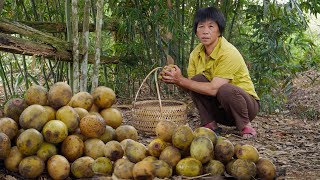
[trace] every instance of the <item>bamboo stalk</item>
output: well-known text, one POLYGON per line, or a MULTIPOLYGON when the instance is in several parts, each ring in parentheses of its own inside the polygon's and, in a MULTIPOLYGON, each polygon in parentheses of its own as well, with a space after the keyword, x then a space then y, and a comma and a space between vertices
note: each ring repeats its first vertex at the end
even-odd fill
POLYGON ((15 78, 14 79, 13 70, 12 63, 10 60, 9 64, 10 72, 10 87, 12 90, 13 94, 11 95, 15 96, 16 92, 14 87, 14 83, 13 82, 15 78))
POLYGON ((49 85, 48 80, 49 78, 46 74, 46 62, 44 57, 41 57, 41 60, 43 64, 42 65, 42 71, 45 82, 46 88, 49 89, 49 85))
POLYGON ((2 57, 0 60, 1 73, 3 77, 3 81, 4 89, 6 89, 5 86, 6 84, 10 95, 12 95, 12 93, 9 83, 8 79, 6 75, 6 73, 4 69, 4 66, 2 62, 2 57))
POLYGON ((101 50, 101 34, 103 15, 104 4, 104 0, 98 0, 96 4, 97 9, 96 26, 96 35, 95 54, 95 61, 93 65, 93 71, 92 86, 92 90, 96 88, 99 84, 98 80, 99 76, 100 56, 101 50))
POLYGON ((229 34, 227 38, 229 41, 232 37, 232 34, 235 20, 238 14, 238 11, 241 5, 241 0, 236 0, 236 8, 234 10, 234 14, 232 18, 231 25, 229 27, 229 31, 228 29, 229 34))
POLYGON ((27 66, 25 55, 22 55, 22 60, 23 64, 24 74, 25 86, 27 90, 29 87, 29 85, 27 77, 28 77, 27 66))
MULTIPOLYGON (((24 3, 24 1, 20 1, 23 8, 24 12, 25 15, 27 20, 31 20, 31 17, 29 15, 29 13, 28 13, 24 3)), ((18 1, 20 0, 16 0, 18 1)))
POLYGON ((79 22, 78 13, 78 0, 72 0, 72 33, 73 39, 72 43, 73 45, 73 68, 73 92, 74 94, 78 93, 80 89, 79 82, 79 77, 80 73, 79 68, 80 65, 79 60, 79 43, 78 24, 78 20, 79 22))
POLYGON ((80 91, 87 91, 87 75, 88 57, 89 38, 89 23, 90 13, 90 9, 91 3, 90 5, 90 0, 85 0, 84 12, 83 27, 83 49, 82 54, 83 52, 83 57, 81 61, 80 70, 81 68, 80 75, 80 91))
POLYGON ((36 21, 39 21, 39 16, 37 12, 36 4, 35 4, 34 0, 31 0, 32 9, 34 17, 36 21))
POLYGON ((185 60, 186 62, 185 58, 184 49, 185 49, 184 45, 185 47, 184 33, 182 32, 185 32, 184 26, 185 24, 185 0, 182 0, 182 9, 181 24, 182 28, 181 39, 182 40, 181 43, 181 71, 184 72, 185 72, 185 67, 186 65, 185 60))
MULTIPOLYGON (((195 35, 194 31, 192 31, 192 33, 190 45, 190 49, 189 53, 191 53, 194 47, 195 35)), ((196 12, 199 8, 200 1, 198 0, 197 0, 196 9, 195 8, 196 12)))
POLYGON ((50 22, 52 22, 52 20, 50 8, 48 0, 46 0, 46 2, 47 10, 50 22))

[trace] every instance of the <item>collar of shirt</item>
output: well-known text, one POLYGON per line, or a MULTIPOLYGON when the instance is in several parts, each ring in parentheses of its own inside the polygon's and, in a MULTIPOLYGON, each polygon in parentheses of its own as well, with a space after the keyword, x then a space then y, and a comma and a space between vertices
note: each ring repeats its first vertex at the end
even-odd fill
MULTIPOLYGON (((220 50, 221 46, 221 42, 223 38, 224 37, 219 37, 218 40, 218 42, 216 46, 209 56, 210 58, 208 60, 212 59, 213 60, 217 59, 218 58, 218 54, 220 50)), ((199 50, 199 55, 204 62, 206 60, 206 56, 205 49, 204 45, 202 44, 199 50)))

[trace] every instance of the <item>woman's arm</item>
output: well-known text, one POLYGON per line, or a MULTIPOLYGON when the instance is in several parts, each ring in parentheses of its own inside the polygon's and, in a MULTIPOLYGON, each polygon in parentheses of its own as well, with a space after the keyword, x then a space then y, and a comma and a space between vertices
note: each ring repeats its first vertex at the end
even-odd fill
POLYGON ((180 69, 179 70, 178 66, 174 65, 175 70, 173 71, 164 71, 166 75, 161 78, 163 82, 175 84, 183 88, 191 90, 201 94, 203 94, 211 96, 216 96, 217 93, 220 87, 225 84, 229 83, 229 80, 224 78, 214 77, 212 81, 210 82, 200 82, 194 81, 183 76, 180 69))

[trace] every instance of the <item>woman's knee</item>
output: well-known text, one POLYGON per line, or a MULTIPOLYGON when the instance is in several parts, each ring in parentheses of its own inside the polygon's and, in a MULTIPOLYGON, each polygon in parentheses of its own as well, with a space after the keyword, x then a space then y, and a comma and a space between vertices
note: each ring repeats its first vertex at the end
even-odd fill
POLYGON ((223 85, 219 88, 217 95, 217 97, 227 97, 225 96, 230 97, 234 92, 235 94, 236 87, 233 85, 228 83, 223 85))
POLYGON ((191 80, 199 82, 209 82, 209 81, 205 76, 201 74, 198 74, 194 76, 191 78, 191 80))

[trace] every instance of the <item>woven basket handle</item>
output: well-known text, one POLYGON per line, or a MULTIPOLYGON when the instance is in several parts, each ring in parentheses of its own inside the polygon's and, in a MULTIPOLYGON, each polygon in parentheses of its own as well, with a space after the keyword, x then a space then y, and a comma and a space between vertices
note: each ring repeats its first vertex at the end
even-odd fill
MULTIPOLYGON (((155 68, 149 72, 149 73, 145 78, 141 84, 136 94, 133 105, 134 106, 137 99, 139 93, 143 85, 150 75, 154 72, 159 71, 157 70, 163 68, 161 67, 157 67, 155 68)), ((162 118, 162 106, 160 94, 159 87, 157 79, 158 79, 157 77, 157 73, 155 73, 155 79, 157 94, 159 102, 160 108, 160 112, 162 118)))

